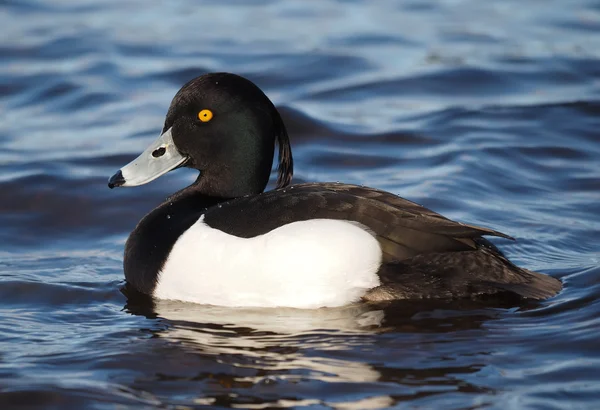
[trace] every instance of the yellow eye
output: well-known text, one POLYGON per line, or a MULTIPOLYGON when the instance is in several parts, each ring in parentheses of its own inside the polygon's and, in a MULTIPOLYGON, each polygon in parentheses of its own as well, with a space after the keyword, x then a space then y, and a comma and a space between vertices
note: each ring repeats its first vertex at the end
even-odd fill
POLYGON ((211 110, 207 109, 202 109, 198 114, 198 119, 203 122, 207 122, 211 120, 213 118, 213 114, 211 110))

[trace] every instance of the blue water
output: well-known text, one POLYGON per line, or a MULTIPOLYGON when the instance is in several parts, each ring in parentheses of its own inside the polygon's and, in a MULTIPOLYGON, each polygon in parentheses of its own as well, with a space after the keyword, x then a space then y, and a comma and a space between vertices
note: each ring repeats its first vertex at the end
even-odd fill
POLYGON ((600 393, 600 2, 591 0, 487 1, 468 0, 354 1, 99 1, 0 0, 0 387, 0 409, 13 408, 255 408, 367 409, 386 408, 599 408, 600 393), (121 294, 123 242, 140 218, 168 195, 196 178, 192 171, 178 170, 144 187, 109 191, 106 179, 145 148, 159 133, 170 100, 184 82, 207 71, 232 71, 251 78, 275 101, 289 129, 296 162, 296 181, 341 181, 384 188, 457 220, 491 227, 516 237, 518 242, 495 241, 517 264, 561 278, 566 288, 559 296, 542 303, 488 307, 464 302, 440 304, 406 303, 380 310, 360 306, 316 311, 230 309, 161 302, 153 306, 128 300, 121 294))

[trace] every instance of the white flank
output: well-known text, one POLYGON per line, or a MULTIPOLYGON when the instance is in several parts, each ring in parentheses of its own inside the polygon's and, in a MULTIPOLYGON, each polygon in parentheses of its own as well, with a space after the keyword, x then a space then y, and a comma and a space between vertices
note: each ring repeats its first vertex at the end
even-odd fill
POLYGON ((381 263, 382 252, 377 241, 369 232, 353 222, 325 219, 320 219, 290 223, 263 235, 247 239, 234 236, 208 226, 202 216, 176 242, 160 274, 154 294, 156 298, 224 306, 313 308, 342 306, 359 300, 366 291, 380 284, 377 272, 381 263))

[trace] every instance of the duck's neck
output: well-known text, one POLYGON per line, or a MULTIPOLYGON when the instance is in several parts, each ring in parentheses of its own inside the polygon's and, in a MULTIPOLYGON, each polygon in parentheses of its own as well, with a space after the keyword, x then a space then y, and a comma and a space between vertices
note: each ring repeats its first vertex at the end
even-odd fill
POLYGON ((201 183, 200 176, 194 183, 169 196, 158 208, 178 206, 178 208, 183 206, 190 211, 203 211, 222 202, 235 198, 243 195, 232 195, 222 190, 207 190, 205 185, 201 183))
POLYGON ((248 195, 257 195, 264 191, 268 182, 270 171, 270 163, 266 171, 261 171, 262 167, 243 167, 223 166, 217 170, 211 169, 202 172, 197 178, 194 183, 174 195, 201 195, 207 198, 212 198, 231 199, 248 195))

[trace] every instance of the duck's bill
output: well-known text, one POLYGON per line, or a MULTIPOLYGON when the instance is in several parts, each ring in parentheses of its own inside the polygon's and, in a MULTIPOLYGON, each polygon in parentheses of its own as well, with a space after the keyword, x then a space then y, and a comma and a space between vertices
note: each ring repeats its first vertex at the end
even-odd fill
POLYGON ((120 169, 117 173, 110 178, 108 184, 109 188, 124 186, 137 186, 145 184, 184 164, 187 158, 178 151, 173 141, 171 129, 165 132, 155 141, 139 156, 134 160, 120 169))

